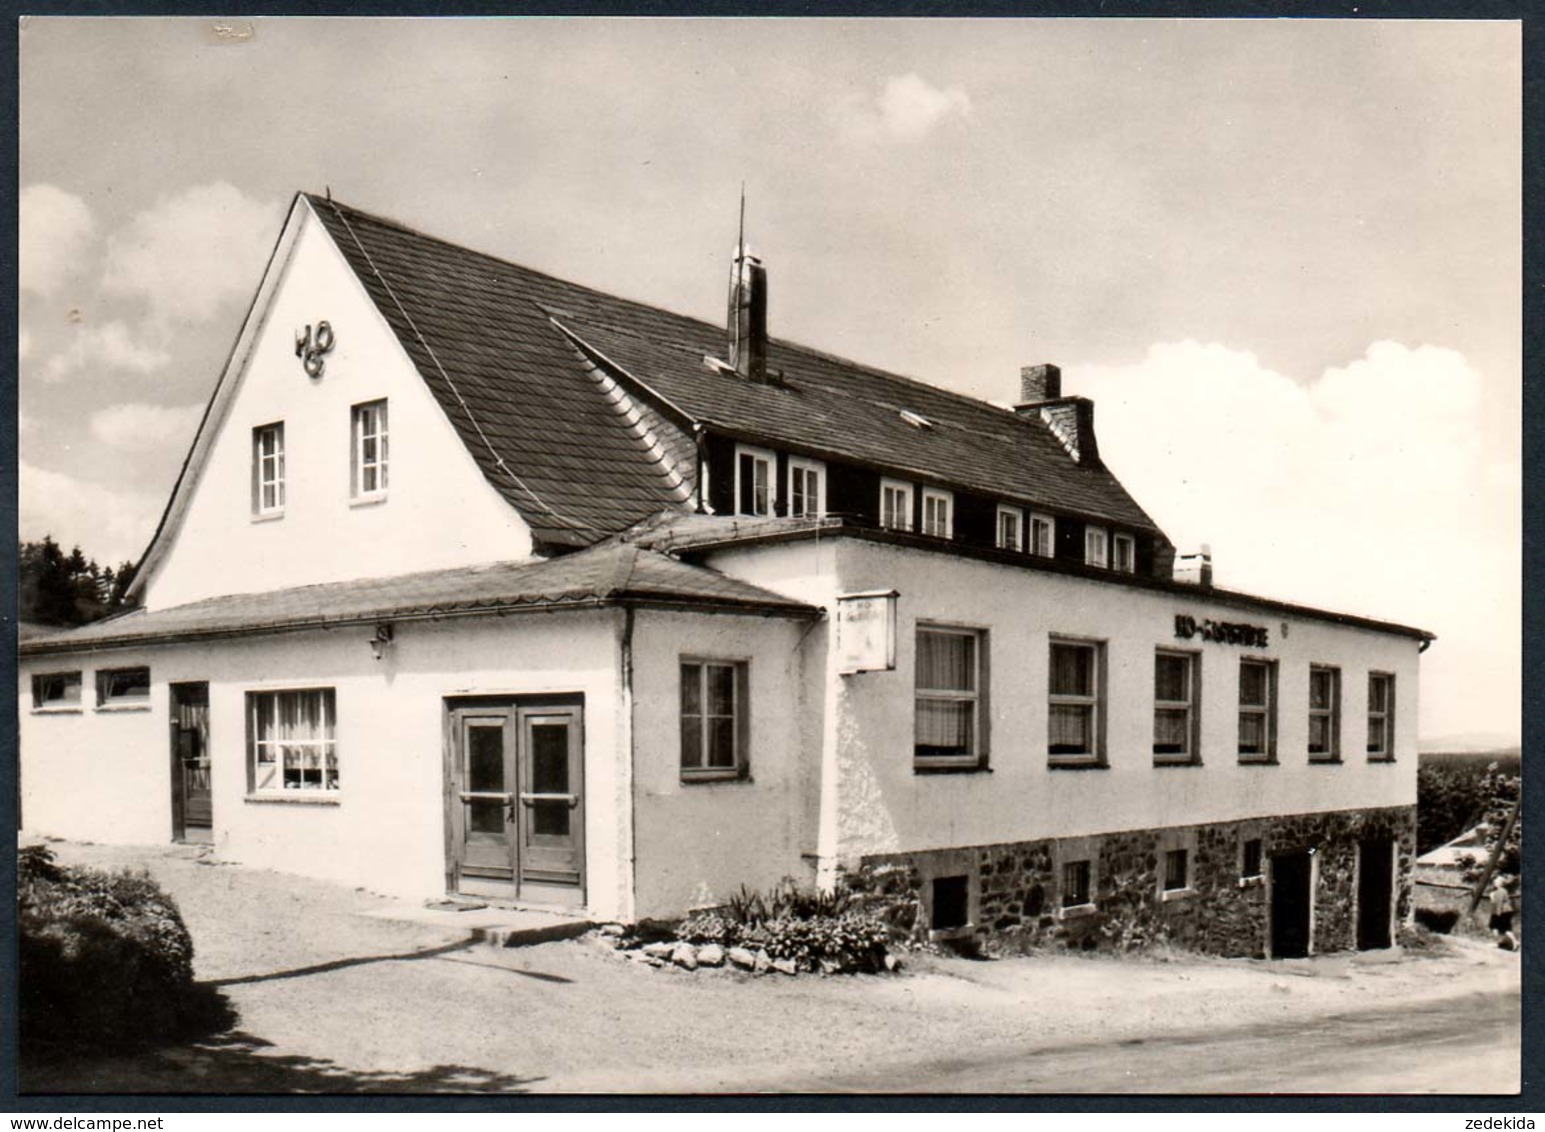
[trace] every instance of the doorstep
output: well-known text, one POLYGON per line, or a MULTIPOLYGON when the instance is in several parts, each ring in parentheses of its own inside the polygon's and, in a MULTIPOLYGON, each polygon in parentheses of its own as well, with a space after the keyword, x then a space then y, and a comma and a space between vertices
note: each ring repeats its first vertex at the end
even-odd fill
POLYGON ((375 919, 411 923, 468 932, 467 939, 498 947, 515 947, 578 937, 593 927, 593 923, 581 911, 555 912, 535 909, 496 907, 470 907, 465 910, 427 907, 405 901, 360 914, 375 919))

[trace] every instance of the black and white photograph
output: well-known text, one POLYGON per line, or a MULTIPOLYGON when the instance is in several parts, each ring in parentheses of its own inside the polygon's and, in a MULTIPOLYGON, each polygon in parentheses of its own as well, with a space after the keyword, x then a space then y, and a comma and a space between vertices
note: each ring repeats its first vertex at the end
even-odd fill
POLYGON ((114 1096, 476 1095, 1469 1095, 1516 1104, 1522 1075, 1522 24, 1515 19, 34 17, 19 21, 17 376, 17 1079, 21 1103, 114 1096))

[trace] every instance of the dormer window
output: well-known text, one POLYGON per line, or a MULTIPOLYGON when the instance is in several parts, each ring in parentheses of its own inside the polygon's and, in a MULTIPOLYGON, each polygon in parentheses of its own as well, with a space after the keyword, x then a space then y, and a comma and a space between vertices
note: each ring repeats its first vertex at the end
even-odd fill
POLYGON ((923 534, 934 537, 948 539, 953 538, 953 497, 950 492, 931 488, 924 488, 922 497, 923 511, 923 534))
POLYGON ((388 483, 388 433, 387 402, 383 400, 352 406, 351 497, 358 502, 385 499, 388 483))
POLYGON ((774 515, 777 501, 776 458, 774 452, 745 445, 736 445, 735 488, 738 514, 748 516, 769 516, 774 515))
POLYGON ((1027 551, 1032 554, 1044 557, 1053 557, 1055 553, 1055 520, 1050 516, 1036 513, 1032 513, 1029 518, 1027 551))
POLYGON ((1109 565, 1108 552, 1108 532, 1104 527, 1088 526, 1085 530, 1085 565, 1104 568, 1109 565))
POLYGON ((912 530, 912 511, 913 489, 911 484, 891 479, 881 479, 880 517, 881 525, 886 530, 907 531, 912 530))
POLYGON ((252 512, 256 518, 270 518, 282 516, 285 505, 285 478, 284 425, 282 421, 253 429, 252 512))
POLYGON ((822 517, 826 512, 825 483, 825 467, 820 461, 799 457, 789 457, 789 469, 788 514, 792 516, 809 517, 822 517))
POLYGON ((1112 566, 1116 571, 1124 573, 1134 573, 1136 569, 1135 556, 1135 540, 1131 535, 1121 534, 1116 534, 1113 539, 1113 551, 1112 566))
POLYGON ((997 507, 997 523, 996 544, 999 549, 1018 551, 1023 548, 1023 514, 1018 508, 1002 505, 997 507))

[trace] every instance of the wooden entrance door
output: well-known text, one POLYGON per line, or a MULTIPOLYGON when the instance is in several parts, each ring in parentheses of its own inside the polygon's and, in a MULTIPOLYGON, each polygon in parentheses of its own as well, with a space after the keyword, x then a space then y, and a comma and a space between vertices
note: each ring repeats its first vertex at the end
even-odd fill
POLYGON ((1271 957, 1276 958, 1306 957, 1310 951, 1312 891, 1312 864, 1309 852, 1300 851, 1273 856, 1271 864, 1271 894, 1270 903, 1271 957))
POLYGON ((572 904, 583 903, 583 764, 582 709, 576 704, 513 701, 451 706, 447 804, 448 882, 452 891, 466 894, 572 904))
POLYGON ((1389 838, 1363 840, 1359 846, 1357 924, 1357 947, 1362 950, 1388 948, 1392 945, 1391 924, 1393 916, 1393 843, 1389 838))
POLYGON ((211 765, 209 739, 208 682, 172 684, 170 688, 171 770, 173 838, 203 840, 209 836, 212 826, 211 765))

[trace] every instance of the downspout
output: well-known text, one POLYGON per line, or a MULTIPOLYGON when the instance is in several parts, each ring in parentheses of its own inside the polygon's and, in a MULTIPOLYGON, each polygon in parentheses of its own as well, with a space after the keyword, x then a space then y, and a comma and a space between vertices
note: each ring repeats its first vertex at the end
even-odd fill
POLYGON ((696 460, 695 492, 696 500, 696 514, 707 514, 706 503, 707 485, 705 481, 707 436, 706 428, 699 422, 694 421, 692 427, 695 446, 696 460))
POLYGON ((622 722, 623 738, 627 750, 628 786, 626 799, 627 809, 628 850, 625 868, 627 890, 623 910, 623 919, 628 922, 636 921, 637 903, 637 830, 636 754, 633 682, 633 644, 635 612, 631 605, 623 604, 622 609, 623 618, 619 641, 620 661, 621 709, 619 716, 622 722))

